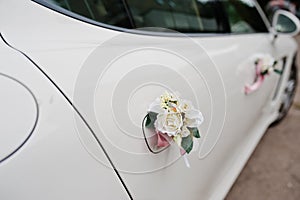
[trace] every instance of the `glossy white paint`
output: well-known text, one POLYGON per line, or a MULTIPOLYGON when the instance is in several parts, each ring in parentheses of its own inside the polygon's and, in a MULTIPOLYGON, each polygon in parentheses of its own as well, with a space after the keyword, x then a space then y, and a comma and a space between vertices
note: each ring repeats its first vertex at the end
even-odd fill
MULTIPOLYGON (((0 163, 0 199, 10 200, 19 199, 24 199, 28 200, 37 199, 99 199, 99 197, 105 199, 129 199, 119 180, 113 170, 109 167, 109 163, 104 154, 99 148, 99 146, 92 136, 90 131, 78 115, 66 100, 46 77, 26 58, 18 52, 9 48, 1 39, 0 44, 1 65, 0 70, 3 75, 11 77, 25 85, 35 96, 38 102, 39 110, 38 122, 31 137, 19 150, 7 159, 0 163), (78 129, 85 136, 84 141, 93 149, 97 149, 97 156, 101 158, 105 165, 99 163, 90 155, 82 145, 78 135, 78 129)), ((24 139, 23 133, 27 130, 26 124, 32 125, 33 115, 36 116, 36 112, 32 98, 27 94, 28 92, 16 83, 8 84, 1 80, 1 92, 5 92, 9 88, 8 94, 19 95, 10 98, 11 104, 5 106, 14 106, 10 111, 16 114, 15 119, 19 121, 12 121, 10 118, 10 113, 1 114, 1 127, 0 138, 10 139, 11 130, 24 129, 19 132, 20 137, 15 139, 24 139), (5 130, 5 123, 10 123, 11 129, 5 130), (21 101, 23 107, 15 105, 21 101), (2 84, 4 84, 8 88, 2 88, 2 84), (22 117, 28 117, 28 119, 19 119, 22 117)), ((7 103, 5 95, 1 94, 1 104, 7 103)), ((7 152, 2 152, 3 148, 1 139, 1 154, 7 152)))
POLYGON ((29 90, 20 83, 10 77, 0 74, 0 84, 1 98, 0 111, 1 109, 0 118, 1 123, 0 130, 0 160, 4 159, 14 152, 18 148, 19 148, 30 135, 35 127, 38 115, 38 110, 36 101, 32 95, 29 90))
MULTIPOLYGON (((28 55, 41 69, 63 92, 79 111, 103 145, 125 182, 134 199, 222 199, 227 192, 268 126, 276 119, 282 94, 292 60, 297 48, 296 43, 288 36, 280 35, 273 43, 272 34, 223 35, 207 37, 164 37, 123 33, 87 24, 57 13, 28 0, 11 0, 0 3, 0 31, 10 44, 28 55), (142 137, 140 125, 150 103, 166 89, 179 92, 184 98, 189 99, 204 113, 205 121, 201 127, 202 137, 199 152, 194 153, 189 157, 192 169, 186 168, 175 146, 157 155, 150 154, 142 137), (276 59, 286 58, 286 69, 282 77, 278 95, 273 99, 280 76, 272 75, 267 78, 262 88, 251 95, 245 95, 243 89, 246 83, 251 83, 254 78, 254 67, 253 58, 259 54, 270 54, 276 59), (6 16, 10 16, 10 23, 5 22, 6 16), (19 13, 26 13, 21 19, 19 13), (171 74, 173 78, 165 78, 171 74)), ((1 191, 10 191, 18 176, 26 176, 14 190, 21 190, 20 194, 10 192, 2 193, 6 199, 15 199, 24 195, 30 199, 40 199, 49 192, 47 188, 54 188, 52 199, 67 195, 68 199, 82 199, 86 194, 91 199, 99 197, 106 199, 125 199, 122 188, 101 150, 96 144, 90 133, 83 125, 79 118, 74 125, 72 108, 38 70, 34 65, 22 70, 14 70, 13 73, 1 68, 1 73, 9 74, 18 79, 22 78, 37 97, 41 111, 41 121, 33 139, 13 157, 0 165, 0 180, 9 180, 8 184, 0 181, 1 191), (38 182, 43 185, 38 191, 24 190, 24 184, 29 188, 36 187, 38 182), (33 81, 31 73, 37 73, 36 77, 43 79, 43 83, 33 81), (34 162, 35 168, 31 169, 28 162, 34 162), (49 174, 43 175, 42 170, 49 170, 49 174), (12 178, 7 178, 11 174, 17 174, 12 178), (61 177, 60 182, 54 177, 61 177), (76 124, 79 131, 76 135, 76 124), (83 191, 78 189, 87 186, 83 191), (109 167, 105 169, 102 164, 109 167), (51 103, 55 99, 56 104, 51 103)), ((11 62, 16 53, 12 53, 10 61, 2 60, 2 64, 11 62)))

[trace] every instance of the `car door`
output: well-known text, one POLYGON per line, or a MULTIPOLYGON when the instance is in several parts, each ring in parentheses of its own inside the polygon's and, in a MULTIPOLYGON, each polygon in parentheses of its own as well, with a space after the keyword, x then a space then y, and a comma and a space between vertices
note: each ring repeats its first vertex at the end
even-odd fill
MULTIPOLYGON (((250 94, 245 94, 245 86, 255 81, 255 64, 257 57, 275 56, 275 49, 267 27, 252 1, 208 1, 171 1, 158 3, 154 1, 143 3, 132 0, 128 0, 127 4, 139 29, 137 34, 121 34, 102 45, 92 53, 85 66, 88 68, 79 80, 78 85, 82 85, 94 68, 93 74, 101 74, 94 89, 88 92, 93 95, 94 103, 81 101, 80 96, 88 96, 87 92, 79 91, 75 99, 82 109, 85 105, 95 105, 92 109, 85 106, 92 114, 93 109, 96 118, 93 123, 97 134, 103 139, 109 141, 110 145, 106 146, 123 178, 128 185, 129 189, 137 199, 154 199, 167 198, 184 199, 215 198, 222 198, 243 165, 262 134, 268 126, 270 113, 269 108, 280 76, 270 75, 259 89, 250 94), (202 133, 199 149, 188 156, 191 168, 187 168, 176 145, 172 145, 164 151, 154 155, 148 148, 141 133, 142 127, 142 121, 150 104, 166 90, 178 94, 183 98, 192 101, 193 105, 203 113, 205 120, 200 129, 202 133), (195 33, 187 35, 169 30, 159 29, 159 27, 167 28, 181 32, 190 32, 195 33), (106 60, 101 61, 97 59, 106 53, 106 60), (209 36, 206 32, 214 34, 209 36)), ((93 121, 90 113, 87 118, 93 121)))
MULTIPOLYGON (((38 0, 38 4, 27 1, 21 3, 25 9, 20 9, 18 0, 9 2, 12 14, 26 13, 23 18, 12 18, 12 22, 1 27, 4 34, 15 47, 21 50, 34 60, 78 111, 89 125, 95 140, 104 148, 112 164, 134 199, 218 199, 223 198, 270 122, 270 117, 274 114, 273 101, 280 76, 274 74, 269 75, 259 89, 246 96, 244 89, 246 84, 252 84, 255 80, 255 61, 258 56, 270 55, 279 60, 286 55, 283 50, 294 44, 284 36, 272 44, 272 37, 252 1, 208 1, 204 0, 174 1, 155 0, 143 2, 135 0, 121 1, 100 0, 96 1, 62 1, 38 0), (189 100, 204 115, 204 121, 200 128, 199 148, 188 156, 191 168, 187 167, 176 145, 172 145, 160 153, 154 154, 148 148, 143 134, 142 123, 151 103, 166 91, 178 94, 181 98, 189 100), (248 12, 255 20, 249 19, 248 12), (22 38, 17 34, 22 31, 22 38), (128 30, 134 27, 138 30, 128 30)), ((81 127, 80 123, 75 123, 79 138, 83 146, 98 163, 104 165, 101 149, 94 146, 81 127)), ((2 10, 2 14, 8 11, 2 10)))
MULTIPOLYGON (((185 69, 187 80, 198 80, 198 82, 191 82, 191 88, 185 87, 183 83, 173 79, 178 83, 176 85, 167 84, 172 90, 179 91, 184 98, 197 102, 193 97, 192 91, 196 90, 196 98, 200 99, 198 108, 202 111, 206 119, 201 129, 202 135, 200 147, 196 153, 192 153, 189 157, 191 169, 186 168, 181 158, 169 166, 177 151, 169 149, 165 152, 147 157, 138 165, 131 163, 136 167, 135 172, 124 172, 124 177, 133 188, 134 193, 140 198, 157 199, 157 192, 162 198, 189 199, 209 198, 214 199, 222 199, 261 136, 269 124, 272 113, 272 104, 280 75, 270 74, 259 89, 246 96, 244 88, 248 84, 252 85, 256 78, 255 69, 256 58, 263 58, 267 55, 279 60, 283 57, 283 52, 279 50, 282 40, 272 44, 272 35, 268 30, 267 26, 258 12, 255 4, 251 1, 222 1, 221 5, 225 14, 223 17, 227 18, 231 34, 217 34, 210 37, 196 36, 192 38, 201 48, 196 47, 185 38, 176 38, 176 46, 184 52, 180 54, 190 58, 196 57, 194 64, 203 75, 203 81, 193 78, 194 73, 187 64, 181 64, 185 69), (148 167, 156 170, 141 171, 137 169, 148 167), (161 161, 166 163, 161 170, 158 166, 161 161)), ((144 111, 147 104, 164 91, 157 89, 151 88, 142 94, 150 93, 148 99, 144 98, 147 103, 136 112, 144 111)), ((176 70, 179 74, 184 75, 184 71, 176 70)), ((173 18, 181 20, 180 16, 175 15, 173 18)), ((226 32, 226 22, 223 22, 224 31, 226 32)), ((213 24, 214 20, 210 19, 209 25, 213 24)), ((212 4, 220 9, 219 4, 212 4)), ((135 102, 141 102, 143 95, 140 99, 135 102)), ((176 60, 170 58, 167 62, 176 60)), ((138 119, 143 118, 141 113, 138 119)), ((168 41, 163 47, 167 47, 168 41)), ((176 66, 174 61, 172 68, 176 66)), ((160 82, 164 82, 162 76, 160 82)), ((204 19, 201 24, 205 25, 204 19)), ((278 65, 284 64, 279 61, 278 65)))

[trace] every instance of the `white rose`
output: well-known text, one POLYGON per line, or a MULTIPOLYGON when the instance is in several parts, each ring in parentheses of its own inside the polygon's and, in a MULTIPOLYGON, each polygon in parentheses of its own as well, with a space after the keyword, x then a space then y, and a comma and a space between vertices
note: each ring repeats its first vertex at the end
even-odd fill
POLYGON ((173 139, 179 147, 181 147, 182 137, 180 134, 176 134, 178 135, 175 135, 173 139))
POLYGON ((181 113, 165 112, 166 113, 161 113, 157 115, 157 118, 154 124, 155 127, 157 131, 168 134, 170 136, 174 136, 179 133, 183 124, 183 121, 181 113))
POLYGON ((193 107, 191 102, 186 100, 182 100, 179 105, 179 110, 182 112, 187 112, 185 111, 189 110, 193 109, 193 107))
POLYGON ((152 112, 157 113, 163 112, 163 110, 160 105, 160 99, 158 98, 156 98, 156 100, 150 104, 149 109, 148 107, 148 112, 152 112))
POLYGON ((274 71, 274 68, 272 67, 271 66, 268 70, 268 72, 269 74, 274 71))
POLYGON ((195 109, 192 109, 187 111, 186 110, 184 124, 188 127, 198 127, 202 124, 204 120, 203 116, 201 112, 195 109))
POLYGON ((188 128, 184 125, 182 128, 181 135, 182 137, 186 137, 190 135, 191 134, 188 128))
POLYGON ((262 72, 267 71, 269 72, 270 68, 272 68, 273 65, 275 61, 273 57, 269 55, 264 55, 263 58, 259 59, 259 64, 260 62, 262 72))

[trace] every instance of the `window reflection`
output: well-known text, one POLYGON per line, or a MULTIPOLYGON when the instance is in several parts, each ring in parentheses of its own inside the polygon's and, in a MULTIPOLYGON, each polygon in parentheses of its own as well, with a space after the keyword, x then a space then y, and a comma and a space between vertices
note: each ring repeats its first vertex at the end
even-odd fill
POLYGON ((256 8, 253 0, 144 0, 146 1, 138 0, 38 0, 49 3, 52 5, 63 8, 83 17, 88 18, 94 21, 129 29, 135 28, 156 27, 170 29, 185 33, 244 33, 267 32, 266 26, 256 8))

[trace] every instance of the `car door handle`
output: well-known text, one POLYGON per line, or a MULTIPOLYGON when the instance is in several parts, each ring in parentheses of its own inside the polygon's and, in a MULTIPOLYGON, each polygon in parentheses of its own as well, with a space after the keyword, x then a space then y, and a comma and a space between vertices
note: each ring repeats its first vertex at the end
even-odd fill
POLYGON ((278 63, 275 59, 268 55, 256 59, 255 64, 255 78, 253 83, 251 84, 246 84, 244 90, 246 95, 247 95, 259 89, 262 85, 267 75, 269 75, 273 72, 274 72, 281 75, 283 71, 276 69, 277 62, 278 63))

